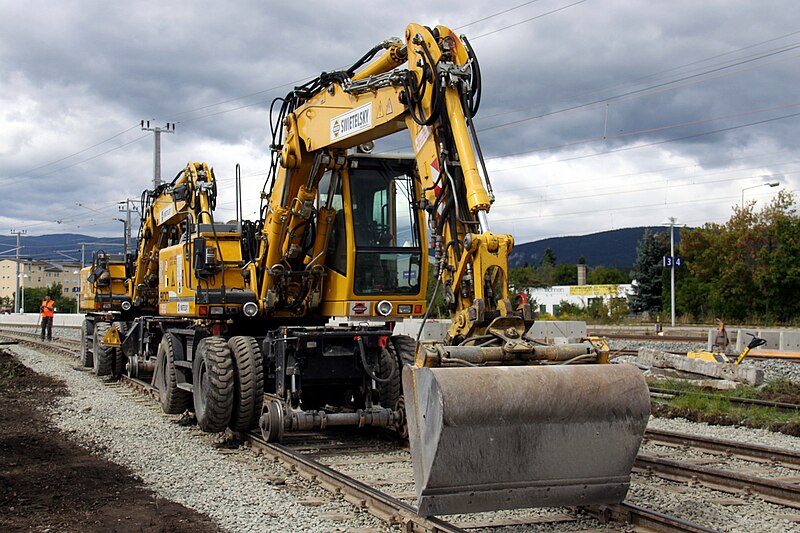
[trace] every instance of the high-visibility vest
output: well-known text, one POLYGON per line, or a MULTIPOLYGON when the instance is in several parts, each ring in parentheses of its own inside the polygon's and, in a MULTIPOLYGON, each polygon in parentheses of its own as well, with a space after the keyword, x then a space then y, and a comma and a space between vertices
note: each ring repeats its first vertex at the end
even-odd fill
POLYGON ((54 309, 55 301, 53 300, 48 301, 44 299, 41 306, 42 310, 41 315, 43 317, 54 317, 54 309))

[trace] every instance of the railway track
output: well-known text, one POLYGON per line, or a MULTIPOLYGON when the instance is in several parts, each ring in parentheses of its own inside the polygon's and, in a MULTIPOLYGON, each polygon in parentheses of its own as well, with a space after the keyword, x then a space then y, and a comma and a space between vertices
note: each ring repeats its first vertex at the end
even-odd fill
MULTIPOLYGON (((286 440, 285 444, 266 443, 258 433, 236 436, 249 442, 250 446, 264 454, 282 462, 291 469, 385 521, 406 531, 466 531, 478 528, 491 530, 511 525, 554 524, 578 520, 574 510, 525 516, 519 514, 487 513, 442 519, 419 517, 412 502, 413 478, 410 454, 389 437, 380 437, 374 432, 367 435, 360 433, 330 433, 308 434, 286 440), (359 465, 372 465, 372 475, 358 474, 359 465), (375 474, 375 459, 381 453, 379 472, 375 474), (388 460, 384 453, 391 448, 392 452, 388 460), (386 475, 390 464, 394 473, 386 475)), ((800 484, 783 480, 770 480, 747 474, 730 475, 722 482, 716 468, 687 461, 641 454, 637 459, 635 471, 644 476, 656 475, 669 480, 686 480, 728 493, 748 496, 755 493, 766 501, 800 510, 800 484)), ((800 458, 796 452, 762 447, 746 447, 739 443, 700 438, 696 436, 649 430, 646 436, 648 442, 658 442, 677 450, 689 447, 705 449, 723 458, 734 456, 747 458, 770 464, 781 463, 800 471, 800 458)), ((624 502, 616 506, 587 507, 580 509, 603 522, 620 522, 647 531, 716 531, 707 527, 630 503, 624 502)), ((52 342, 40 342, 34 333, 0 331, 0 338, 10 338, 39 350, 77 359, 80 342, 69 339, 57 339, 52 342)), ((158 398, 158 392, 147 383, 125 377, 124 382, 153 397, 158 398)))
POLYGON ((669 342, 673 343, 677 342, 696 343, 707 343, 707 336, 668 336, 654 335, 632 334, 597 334, 601 337, 612 340, 625 340, 645 342, 669 342))
POLYGON ((800 452, 726 440, 659 430, 648 429, 645 435, 646 443, 658 443, 666 456, 639 453, 634 466, 635 471, 650 475, 657 475, 669 480, 679 480, 705 484, 712 489, 743 497, 757 495, 766 501, 795 509, 800 509, 800 452), (700 450, 703 457, 688 459, 675 459, 674 456, 683 457, 688 450, 700 450), (752 471, 758 471, 761 475, 754 475, 752 471))

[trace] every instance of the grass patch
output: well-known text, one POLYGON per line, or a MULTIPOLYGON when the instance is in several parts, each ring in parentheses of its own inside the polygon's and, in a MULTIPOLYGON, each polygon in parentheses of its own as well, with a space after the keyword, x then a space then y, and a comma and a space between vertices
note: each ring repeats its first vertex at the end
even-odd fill
POLYGON ((709 395, 697 392, 687 392, 687 393, 676 397, 670 402, 675 408, 718 413, 719 414, 730 414, 734 409, 729 399, 725 396, 709 395))
POLYGON ((692 421, 720 425, 733 425, 754 428, 766 429, 794 436, 800 436, 800 413, 775 409, 770 407, 741 405, 730 402, 730 397, 738 397, 800 404, 800 384, 784 379, 773 381, 760 388, 745 386, 740 386, 733 390, 721 391, 710 391, 681 380, 660 380, 650 383, 654 387, 676 392, 676 396, 671 399, 659 398, 652 398, 652 411, 655 416, 672 418, 681 417, 692 421))
POLYGON ((0 360, 0 384, 3 384, 24 374, 25 368, 20 362, 14 359, 4 358, 0 360))

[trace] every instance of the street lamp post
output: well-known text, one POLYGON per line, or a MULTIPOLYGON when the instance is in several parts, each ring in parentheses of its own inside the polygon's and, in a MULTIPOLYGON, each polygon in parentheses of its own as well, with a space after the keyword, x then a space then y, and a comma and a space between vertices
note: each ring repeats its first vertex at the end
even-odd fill
POLYGON ((127 257, 129 245, 129 221, 124 219, 118 218, 114 218, 114 220, 122 222, 124 225, 124 253, 123 251, 124 257, 127 257))
POLYGON ((669 217, 670 225, 670 255, 673 259, 673 263, 670 269, 671 273, 671 324, 674 328, 676 324, 675 299, 675 273, 674 256, 675 258, 674 249, 674 225, 676 221, 676 217, 669 217))
POLYGON ((78 275, 78 284, 79 282, 78 289, 79 289, 76 295, 76 311, 79 315, 80 313, 80 292, 81 288, 80 271, 78 270, 73 270, 73 275, 78 275))
POLYGON ((20 284, 21 289, 20 292, 21 298, 19 302, 14 303, 19 306, 19 313, 24 313, 24 278, 26 278, 29 276, 26 274, 19 274, 18 277, 20 284))
POLYGON ((764 183, 748 187, 743 188, 741 192, 741 207, 744 208, 744 192, 747 190, 764 186, 768 186, 773 188, 779 186, 781 182, 775 181, 764 183))

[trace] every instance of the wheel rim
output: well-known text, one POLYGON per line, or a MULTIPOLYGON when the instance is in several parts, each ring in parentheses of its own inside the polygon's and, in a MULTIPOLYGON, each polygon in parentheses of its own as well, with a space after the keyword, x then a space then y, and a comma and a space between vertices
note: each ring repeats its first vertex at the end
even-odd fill
POLYGON ((280 403, 276 400, 270 400, 265 407, 266 411, 262 416, 260 422, 262 433, 262 437, 268 442, 280 442, 283 431, 283 412, 280 403))
POLYGON ((195 393, 197 396, 198 401, 196 407, 196 415, 199 417, 204 417, 206 402, 208 391, 208 375, 205 360, 201 359, 199 363, 198 374, 198 389, 195 393))
POLYGON ((168 378, 167 374, 169 366, 167 359, 170 356, 165 351, 163 359, 161 362, 160 369, 159 389, 163 398, 167 395, 168 382, 168 378))

